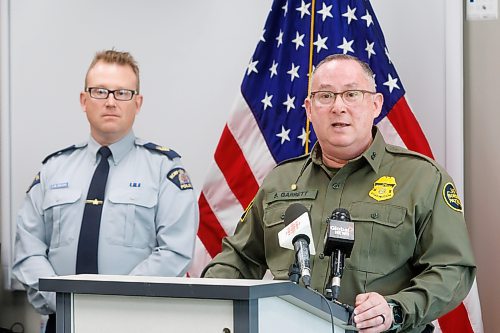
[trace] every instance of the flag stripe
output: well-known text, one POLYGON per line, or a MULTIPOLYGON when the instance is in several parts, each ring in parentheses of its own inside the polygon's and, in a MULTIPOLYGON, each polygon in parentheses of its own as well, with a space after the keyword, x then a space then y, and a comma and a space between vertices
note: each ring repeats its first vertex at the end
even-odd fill
POLYGON ((196 238, 195 249, 192 262, 187 275, 189 277, 197 277, 201 276, 202 271, 205 266, 209 263, 212 257, 208 252, 205 247, 198 235, 196 238))
POLYGON ((473 330, 476 333, 484 333, 483 327, 481 309, 479 295, 477 285, 477 280, 474 278, 474 282, 468 294, 463 303, 467 311, 468 317, 473 330))
POLYGON ((200 223, 198 233, 200 239, 204 245, 209 254, 213 257, 222 250, 221 239, 226 236, 226 234, 213 213, 203 193, 201 193, 199 198, 198 205, 199 203, 200 216, 203 216, 203 223, 200 223))
POLYGON ((229 187, 221 171, 215 163, 213 163, 207 176, 211 182, 207 182, 203 188, 203 193, 208 204, 212 212, 223 228, 226 234, 230 235, 234 233, 236 218, 242 214, 244 209, 229 187))
POLYGON ((272 168, 276 166, 276 163, 270 152, 265 139, 258 125, 254 115, 251 111, 242 95, 238 94, 234 107, 227 125, 234 138, 237 142, 258 184, 261 184, 265 177, 272 168))
POLYGON ((224 128, 221 138, 215 153, 215 161, 224 175, 230 188, 242 206, 245 207, 250 203, 258 189, 259 186, 238 144, 230 132, 227 125, 224 128), (229 156, 232 158, 227 158, 229 156))
POLYGON ((401 139, 396 130, 390 121, 387 117, 384 117, 377 125, 377 126, 381 132, 386 141, 393 145, 401 146, 402 147, 407 148, 405 144, 401 139))
POLYGON ((392 110, 387 116, 403 141, 406 145, 408 149, 419 152, 431 158, 434 158, 431 149, 419 124, 409 107, 404 96, 397 101, 392 110), (411 128, 411 131, 408 129, 411 128))
POLYGON ((439 326, 443 332, 451 332, 474 333, 471 326, 468 315, 467 314, 467 310, 462 302, 458 307, 453 310, 445 315, 439 318, 439 326))

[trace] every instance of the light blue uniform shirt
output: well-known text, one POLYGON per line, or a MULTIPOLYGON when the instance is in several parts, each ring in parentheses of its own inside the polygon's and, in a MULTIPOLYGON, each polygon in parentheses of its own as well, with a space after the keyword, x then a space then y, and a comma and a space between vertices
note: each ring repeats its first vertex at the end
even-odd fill
MULTIPOLYGON (((171 276, 183 276, 187 270, 193 255, 198 222, 198 208, 194 190, 177 154, 171 150, 166 153, 159 147, 154 146, 136 138, 131 130, 127 136, 110 146, 112 154, 108 159, 110 166, 100 227, 98 255, 98 269, 100 274, 171 276)), ((96 153, 100 146, 92 137, 89 142, 61 152, 46 160, 28 193, 18 214, 13 274, 27 289, 29 300, 38 312, 47 314, 55 311, 55 294, 38 291, 38 280, 42 277, 75 274, 77 248, 85 201, 92 176, 100 158, 96 153)))

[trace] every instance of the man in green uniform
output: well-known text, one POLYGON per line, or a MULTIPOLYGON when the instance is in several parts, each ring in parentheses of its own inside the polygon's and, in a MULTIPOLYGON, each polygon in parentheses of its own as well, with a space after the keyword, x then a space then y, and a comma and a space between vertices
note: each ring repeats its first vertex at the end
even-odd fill
POLYGON ((312 287, 323 292, 329 276, 330 259, 322 254, 327 218, 339 207, 347 209, 355 226, 355 241, 351 256, 347 261, 341 284, 340 301, 355 306, 355 323, 360 332, 382 332, 388 330, 407 332, 432 332, 432 321, 456 307, 466 296, 473 282, 476 270, 460 201, 450 176, 435 162, 419 154, 387 144, 373 122, 382 110, 383 96, 376 92, 373 74, 368 65, 351 56, 333 55, 325 59, 317 66, 312 78, 312 92, 305 102, 308 117, 313 124, 318 140, 310 154, 284 162, 270 172, 239 223, 234 236, 223 239, 223 251, 203 270, 204 277, 261 279, 268 268, 276 279, 288 279, 288 268, 294 260, 294 251, 279 247, 277 233, 284 228, 283 214, 291 203, 298 202, 307 207, 311 215, 313 240, 317 254, 312 258, 312 287))

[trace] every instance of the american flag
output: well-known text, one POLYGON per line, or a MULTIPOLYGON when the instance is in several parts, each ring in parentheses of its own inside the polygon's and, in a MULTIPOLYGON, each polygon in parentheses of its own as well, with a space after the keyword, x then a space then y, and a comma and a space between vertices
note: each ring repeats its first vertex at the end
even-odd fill
MULTIPOLYGON (((432 152, 423 132, 406 101, 404 88, 394 66, 380 26, 368 0, 350 0, 296 1, 275 0, 254 53, 250 60, 241 86, 241 90, 222 134, 199 199, 200 213, 200 224, 194 261, 189 276, 198 276, 211 258, 221 251, 221 241, 223 237, 233 234, 239 218, 250 203, 267 173, 278 163, 286 159, 307 153, 316 141, 314 130, 309 127, 303 102, 308 94, 309 77, 314 65, 330 54, 339 53, 353 55, 368 63, 374 72, 378 92, 384 94, 384 104, 381 114, 375 121, 387 141, 424 154, 432 158, 432 152)), ((473 288, 465 301, 456 309, 435 322, 438 332, 483 332, 479 300, 475 283, 473 288)))

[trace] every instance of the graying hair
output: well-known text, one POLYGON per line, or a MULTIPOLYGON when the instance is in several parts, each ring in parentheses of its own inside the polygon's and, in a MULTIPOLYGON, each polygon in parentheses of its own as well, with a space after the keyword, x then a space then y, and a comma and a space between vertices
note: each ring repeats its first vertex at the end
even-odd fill
POLYGON ((326 57, 317 64, 313 72, 313 77, 316 72, 322 65, 331 61, 336 61, 347 60, 354 61, 360 65, 369 82, 373 85, 373 89, 375 86, 374 74, 372 70, 369 65, 365 62, 353 56, 345 54, 333 54, 326 57))

